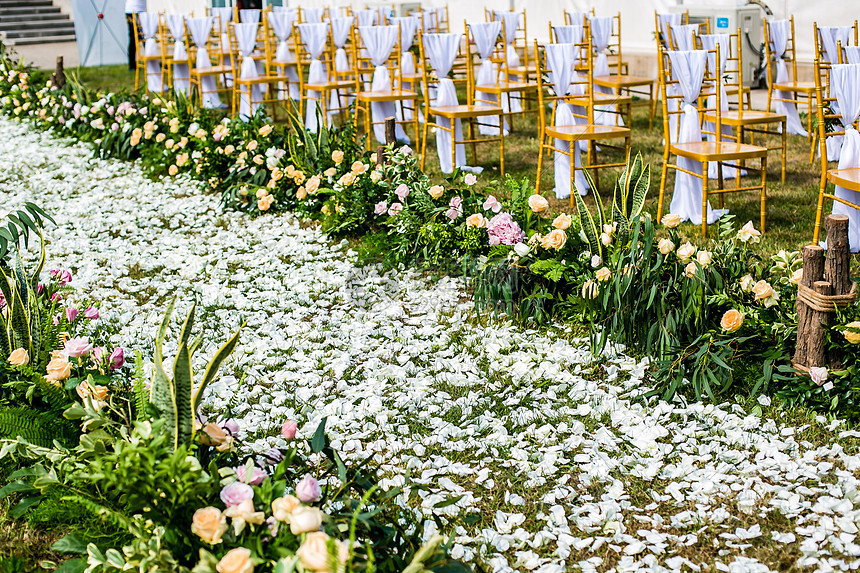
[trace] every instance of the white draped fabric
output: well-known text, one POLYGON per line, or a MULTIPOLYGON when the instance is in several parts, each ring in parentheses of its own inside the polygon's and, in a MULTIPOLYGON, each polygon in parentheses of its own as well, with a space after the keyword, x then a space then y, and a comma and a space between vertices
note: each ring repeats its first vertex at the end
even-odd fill
POLYGON ((584 25, 585 20, 588 16, 588 12, 566 11, 567 16, 568 14, 568 19, 571 23, 571 25, 584 25))
POLYGON ((325 8, 301 8, 302 12, 302 19, 303 23, 322 23, 324 14, 325 8))
MULTIPOLYGON (((838 169, 853 169, 860 168, 860 135, 854 125, 860 115, 860 64, 837 64, 832 66, 830 84, 832 94, 836 98, 840 112, 840 119, 845 131, 839 155, 838 169)), ((838 202, 834 202, 833 213, 847 215, 849 219, 849 239, 851 252, 860 252, 860 210, 848 206, 838 202)), ((860 204, 860 193, 837 186, 834 193, 838 197, 842 198, 856 204, 860 204)))
POLYGON ((359 10, 355 12, 355 16, 357 21, 357 26, 372 26, 377 24, 378 12, 374 9, 368 9, 364 10, 359 10))
POLYGON ((564 43, 575 44, 581 42, 583 27, 582 25, 564 25, 562 26, 553 26, 553 30, 555 37, 555 43, 564 43))
POLYGON ((860 46, 844 46, 846 63, 853 64, 860 64, 860 46))
MULTIPOLYGON (((335 71, 339 74, 348 74, 352 69, 347 53, 344 47, 350 35, 354 20, 352 16, 345 17, 333 18, 330 21, 332 32, 332 42, 336 50, 335 54, 334 67, 335 71)), ((330 101, 328 114, 331 116, 338 114, 337 109, 346 103, 347 94, 342 90, 333 90, 330 96, 330 101)))
POLYGON ((174 90, 177 94, 181 93, 186 96, 189 96, 190 89, 188 56, 185 44, 185 20, 186 16, 182 14, 166 14, 165 19, 169 30, 174 41, 174 46, 173 59, 174 63, 173 70, 173 78, 174 90))
POLYGON ((437 14, 435 10, 424 10, 420 13, 423 19, 424 27, 425 31, 435 31, 438 29, 438 25, 437 14))
MULTIPOLYGON (((359 32, 363 42, 375 67, 371 84, 371 92, 387 92, 391 90, 391 80, 390 71, 387 63, 390 55, 398 39, 399 27, 392 25, 386 26, 359 26, 359 32)), ((392 116, 396 117, 396 109, 393 101, 371 102, 371 112, 374 134, 378 142, 385 143, 385 136, 384 121, 386 117, 392 116)), ((401 124, 395 124, 395 138, 409 143, 409 139, 401 124)))
MULTIPOLYGON (((462 35, 454 33, 445 33, 441 34, 423 34, 423 39, 425 52, 439 80, 436 91, 436 99, 430 106, 438 107, 459 105, 455 88, 452 80, 447 77, 457 56, 462 35)), ((441 172, 448 173, 453 172, 452 157, 452 148, 454 144, 450 132, 439 128, 436 133, 436 142, 441 172)), ((483 169, 479 167, 470 167, 466 165, 465 156, 465 146, 457 143, 455 151, 455 165, 461 169, 480 173, 483 169)), ((454 133, 457 140, 462 140, 462 129, 461 122, 458 118, 454 124, 454 133)), ((437 117, 435 122, 444 127, 451 127, 450 121, 446 118, 437 117)))
MULTIPOLYGON (((707 52, 703 50, 692 50, 688 51, 668 51, 671 62, 673 79, 679 82, 678 88, 683 99, 678 143, 702 142, 699 114, 696 105, 702 85, 707 59, 707 52)), ((682 220, 690 220, 694 223, 702 223, 702 190, 701 181, 692 175, 676 169, 675 174, 675 186, 670 208, 670 213, 679 215, 682 220)), ((676 160, 679 167, 698 174, 702 174, 702 163, 681 157, 676 160)), ((728 210, 712 210, 709 203, 707 209, 707 223, 713 223, 728 210)))
MULTIPOLYGON (((495 48, 496 41, 501 31, 502 24, 498 21, 479 23, 470 23, 469 27, 476 50, 482 60, 476 78, 476 86, 485 85, 498 85, 499 71, 497 64, 491 61, 491 57, 495 48)), ((474 104, 497 107, 498 103, 498 98, 496 94, 476 90, 474 104), (479 104, 478 100, 482 100, 479 104)), ((498 117, 487 117, 478 128, 481 134, 488 135, 499 135, 498 117)), ((504 126, 505 134, 507 134, 507 126, 504 126)))
POLYGON ((657 14, 658 25, 662 43, 665 49, 671 49, 671 47, 668 43, 668 38, 669 28, 673 28, 681 25, 683 15, 680 12, 678 13, 657 14))
POLYGON ((261 11, 258 9, 243 9, 239 11, 239 17, 241 23, 250 23, 259 24, 261 16, 261 11))
MULTIPOLYGON (((589 17, 592 34, 592 42, 597 56, 593 66, 593 76, 610 76, 610 70, 606 51, 611 40, 613 17, 589 17)), ((620 115, 616 113, 616 105, 595 106, 594 123, 600 125, 623 125, 620 115)), ((595 85, 594 88, 597 93, 612 94, 613 89, 605 86, 595 85)))
MULTIPOLYGON (((571 84, 574 79, 575 70, 572 64, 576 57, 576 47, 569 43, 546 44, 546 59, 551 84, 556 95, 565 95, 571 93, 571 84)), ((570 157, 565 151, 571 150, 569 142, 555 138, 554 145, 559 150, 554 153, 555 196, 560 199, 568 198, 571 194, 570 157)), ((558 127, 574 125, 581 122, 574 115, 571 105, 563 101, 558 100, 553 124, 558 127)), ((582 196, 588 193, 588 187, 584 174, 581 169, 576 169, 574 178, 577 190, 582 196)), ((575 167, 581 167, 581 159, 579 145, 574 145, 573 154, 575 167)))
MULTIPOLYGON (((509 68, 515 68, 520 66, 520 58, 516 51, 515 46, 516 33, 518 29, 520 13, 513 11, 494 11, 494 20, 503 22, 504 26, 505 59, 509 68)), ((522 112, 521 95, 519 92, 512 92, 503 96, 502 106, 506 112, 522 112)), ((510 80, 515 81, 519 79, 519 75, 511 75, 510 80)))
MULTIPOLYGON (((233 9, 229 7, 212 8, 212 15, 217 18, 219 25, 218 33, 220 41, 220 47, 221 55, 219 65, 228 66, 232 66, 232 59, 230 55, 231 48, 228 31, 230 23, 233 17, 233 9)), ((225 74, 225 84, 232 87, 232 74, 225 74)), ((199 56, 196 60, 200 61, 199 56)))
MULTIPOLYGON (((275 36, 278 40, 275 56, 275 63, 295 62, 295 58, 290 48, 290 38, 292 34, 292 27, 297 17, 296 10, 275 10, 266 16, 275 36)), ((278 66, 283 70, 282 74, 289 79, 289 97, 294 100, 300 100, 300 90, 299 79, 295 64, 291 65, 278 66)))
MULTIPOLYGON (((144 55, 148 58, 158 58, 161 53, 157 40, 159 17, 158 13, 144 12, 138 13, 141 32, 144 38, 144 55)), ((158 59, 148 59, 146 63, 146 67, 147 89, 152 92, 160 93, 163 89, 161 70, 162 62, 158 59)))
MULTIPOLYGON (((389 18, 390 23, 395 26, 399 26, 400 34, 400 48, 401 52, 400 61, 400 72, 402 76, 409 76, 414 75, 416 71, 414 54, 410 50, 414 40, 416 32, 420 24, 420 17, 416 16, 410 16, 406 17, 397 17, 389 18)), ((398 117, 408 121, 413 119, 414 110, 410 108, 403 106, 401 102, 397 102, 398 117)), ((404 82, 399 87, 404 90, 416 91, 416 86, 411 82, 404 82)))
MULTIPOLYGON (((819 26, 821 44, 824 51, 823 56, 826 61, 831 64, 837 64, 839 61, 839 44, 846 46, 849 42, 852 30, 851 26, 819 26)), ((839 161, 842 142, 842 136, 835 136, 827 139, 826 145, 828 161, 839 161)), ((838 101, 832 104, 834 112, 840 113, 838 101)))
MULTIPOLYGON (((252 56, 256 43, 258 23, 241 23, 233 25, 236 38, 238 50, 241 57, 241 69, 239 77, 243 80, 253 80, 259 77, 257 65, 252 56)), ((246 120, 253 116, 259 106, 262 95, 259 85, 253 84, 249 86, 242 86, 240 96, 239 115, 241 119, 246 120)))
MULTIPOLYGON (((784 57, 790 32, 790 20, 774 20, 769 23, 771 50, 774 56, 776 67, 775 84, 786 83, 790 80, 787 65, 784 57)), ((807 137, 808 133, 801 122, 795 102, 774 101, 774 108, 777 113, 787 115, 787 132, 807 137)), ((776 90, 777 97, 783 99, 791 99, 795 94, 780 90, 776 90)))
MULTIPOLYGON (((730 44, 730 36, 725 34, 700 35, 704 49, 710 51, 715 49, 718 44, 720 48, 719 74, 721 78, 724 73, 728 56, 730 44)), ((728 98, 723 81, 720 84, 720 111, 729 111, 728 98)), ((709 166, 708 175, 710 179, 719 179, 718 162, 710 162, 709 166)), ((732 178, 736 176, 736 171, 734 167, 724 166, 722 172, 724 178, 732 178)), ((716 108, 715 94, 710 94, 706 103, 707 108, 716 108)), ((721 133, 725 136, 732 137, 733 133, 731 126, 722 126, 721 133)), ((715 69, 714 54, 708 53, 708 69, 715 69)), ((705 122, 706 129, 712 132, 716 129, 712 122, 705 122)), ((715 134, 709 133, 705 136, 708 141, 715 141, 715 134)))
MULTIPOLYGON (((214 17, 202 17, 200 18, 187 18, 186 25, 197 50, 195 66, 198 70, 204 70, 212 67, 207 48, 207 41, 214 23, 214 17)), ((206 108, 219 108, 223 105, 217 92, 217 81, 213 75, 201 76, 201 86, 200 86, 202 106, 206 108)))
MULTIPOLYGON (((309 67, 308 84, 314 84, 324 83, 328 80, 326 71, 320 57, 325 49, 327 37, 328 24, 321 23, 303 23, 298 25, 301 40, 311 58, 311 62, 309 67)), ((320 92, 310 90, 307 95, 310 99, 307 103, 305 126, 311 133, 316 133, 318 128, 316 106, 313 100, 321 97, 320 92)), ((303 9, 307 12, 311 9, 303 9)))
POLYGON ((686 25, 674 25, 670 27, 671 34, 678 51, 691 51, 696 49, 695 35, 699 33, 700 29, 699 24, 688 24, 686 25))

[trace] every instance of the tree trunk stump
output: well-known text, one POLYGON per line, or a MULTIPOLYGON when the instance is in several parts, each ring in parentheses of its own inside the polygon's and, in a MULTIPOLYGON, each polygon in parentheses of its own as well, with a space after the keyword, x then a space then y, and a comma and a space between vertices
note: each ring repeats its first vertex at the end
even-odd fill
MULTIPOLYGON (((817 326, 812 319, 813 310, 804 303, 798 299, 796 306, 798 319, 797 340, 794 361, 795 365, 810 366, 809 358, 812 328, 817 326)), ((820 281, 823 275, 825 264, 824 249, 817 245, 806 245, 803 250, 803 272, 800 284, 812 289, 815 282, 820 281)))
POLYGON ((389 162, 385 155, 385 146, 396 143, 395 129, 396 121, 395 117, 385 117, 385 145, 378 145, 376 152, 376 162, 378 166, 389 162))

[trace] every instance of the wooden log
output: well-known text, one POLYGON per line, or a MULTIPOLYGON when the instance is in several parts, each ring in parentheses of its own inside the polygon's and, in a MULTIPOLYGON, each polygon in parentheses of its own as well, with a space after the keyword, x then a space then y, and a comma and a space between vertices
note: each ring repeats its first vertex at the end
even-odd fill
POLYGON ((395 129, 396 121, 395 117, 386 117, 384 121, 385 137, 385 145, 378 145, 376 152, 376 160, 378 166, 388 162, 385 156, 385 149, 386 145, 390 145, 396 143, 395 129))
MULTIPOLYGON (((797 341, 794 359, 795 364, 809 366, 810 334, 815 326, 812 322, 812 309, 798 299, 796 306, 798 319, 797 341)), ((821 280, 824 272, 825 260, 823 248, 817 245, 806 245, 803 250, 803 273, 800 283, 809 288, 813 288, 814 283, 821 280)))
MULTIPOLYGON (((831 313, 814 310, 811 310, 810 317, 810 321, 808 355, 806 366, 811 367, 818 367, 826 365, 825 334, 825 330, 830 321, 831 313)), ((813 289, 817 294, 826 295, 833 295, 833 290, 832 285, 825 281, 816 281, 813 285, 813 289)))
POLYGON ((64 57, 61 55, 57 57, 56 67, 54 73, 52 76, 52 86, 56 89, 62 89, 65 85, 66 81, 64 71, 64 57))
MULTIPOLYGON (((824 269, 824 280, 830 283, 833 289, 832 295, 844 295, 850 292, 852 284, 850 272, 849 218, 845 215, 831 215, 825 217, 825 227, 827 234, 827 245, 828 249, 824 269)), ((843 369, 843 353, 834 349, 827 352, 827 363, 829 368, 833 370, 843 369)))

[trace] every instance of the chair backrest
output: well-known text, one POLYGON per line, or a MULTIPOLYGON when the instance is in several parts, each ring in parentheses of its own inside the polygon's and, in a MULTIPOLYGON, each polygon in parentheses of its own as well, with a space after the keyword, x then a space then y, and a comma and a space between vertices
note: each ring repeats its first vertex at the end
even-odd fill
POLYGON ((332 53, 330 49, 330 25, 320 22, 316 23, 305 22, 296 24, 292 35, 294 42, 294 52, 296 56, 298 75, 303 88, 305 79, 304 70, 309 67, 314 58, 312 53, 308 46, 315 41, 322 41, 322 48, 318 57, 327 74, 331 74, 332 53), (315 30, 314 34, 319 34, 319 37, 311 35, 311 30, 315 30))
POLYGON ((856 19, 852 25, 844 26, 820 26, 814 21, 815 59, 832 64, 840 63, 842 56, 842 51, 841 47, 853 45, 858 46, 858 23, 856 19))
POLYGON ((334 64, 329 71, 329 76, 332 81, 352 80, 355 69, 355 51, 357 22, 355 16, 334 17, 328 20, 330 42, 327 48, 330 53, 329 58, 334 64), (343 49, 342 55, 338 56, 339 47, 343 49), (346 57, 346 62, 341 61, 346 57))
MULTIPOLYGON (((816 97, 816 106, 819 141, 821 152, 821 160, 822 176, 826 175, 827 167, 827 154, 826 140, 831 137, 845 135, 845 130, 840 113, 833 111, 839 108, 837 101, 837 90, 831 89, 832 74, 834 67, 845 66, 845 64, 832 64, 826 60, 815 59, 814 64, 814 74, 816 97)), ((858 129, 858 123, 855 119, 853 125, 858 129)), ((859 64, 847 64, 858 66, 859 64)))
POLYGON ((661 90, 664 133, 664 145, 670 145, 678 140, 681 123, 680 119, 685 113, 686 100, 693 95, 693 101, 699 112, 712 112, 716 119, 714 127, 716 141, 720 142, 722 130, 721 101, 721 75, 714 63, 720 61, 720 48, 718 44, 714 50, 670 51, 661 47, 658 59, 658 78, 661 90), (673 69, 673 57, 693 59, 700 61, 704 60, 702 68, 690 73, 691 70, 673 69), (689 91, 701 80, 693 75, 698 72, 702 73, 701 86, 697 93, 690 94, 689 91), (712 98, 700 96, 714 94, 712 98))
POLYGON ((710 30, 709 19, 703 22, 690 24, 674 25, 667 25, 667 34, 669 42, 669 51, 686 50, 691 50, 696 48, 696 36, 703 34, 710 34, 710 30))
POLYGON ((655 10, 655 36, 658 46, 663 46, 666 50, 670 49, 670 43, 668 30, 671 25, 689 25, 689 9, 684 12, 670 13, 660 13, 655 10))
MULTIPOLYGON (((452 62, 459 60, 465 60, 466 56, 463 52, 463 34, 444 33, 440 34, 430 34, 420 33, 417 40, 419 48, 419 57, 424 88, 423 92, 425 109, 429 109, 430 104, 429 95, 433 87, 443 78, 450 78, 455 86, 459 84, 464 87, 469 95, 473 96, 473 89, 472 66, 465 66, 465 75, 459 75, 453 74, 453 63, 450 70, 445 70, 441 77, 425 44, 429 37, 439 37, 452 42, 456 39, 456 48, 452 62)), ((444 60, 441 65, 448 64, 444 60)))
POLYGON ((584 25, 588 17, 596 15, 593 7, 590 11, 582 12, 564 10, 564 25, 584 25))
POLYGON ((786 20, 765 19, 763 24, 765 52, 768 77, 768 86, 772 85, 776 78, 775 62, 776 58, 782 59, 786 64, 786 70, 791 69, 789 81, 797 80, 797 66, 795 50, 795 31, 793 14, 786 20), (779 56, 778 52, 784 40, 785 46, 783 53, 779 56), (779 43, 777 47, 774 42, 779 43))
POLYGON ((364 91, 362 84, 366 76, 375 73, 376 64, 387 66, 389 72, 389 80, 388 91, 394 91, 396 85, 400 85, 401 80, 400 59, 401 54, 400 45, 400 27, 392 24, 383 26, 359 26, 355 35, 353 59, 355 63, 354 70, 356 86, 356 91, 364 91), (374 61, 376 53, 383 54, 390 44, 391 48, 384 61, 378 60, 374 61))
MULTIPOLYGON (((743 64, 740 40, 741 36, 740 28, 733 34, 705 34, 697 36, 697 49, 713 50, 716 44, 720 44, 720 56, 724 60, 720 74, 722 83, 730 97, 736 95, 739 101, 728 101, 724 103, 736 108, 741 116, 745 108, 743 93, 743 79, 742 74, 743 64)), ((727 94, 723 92, 722 97, 727 94)))
POLYGON ((541 46, 534 40, 535 60, 537 69, 538 97, 541 132, 549 125, 555 125, 560 105, 565 104, 571 95, 587 98, 587 105, 570 108, 574 118, 580 118, 581 122, 590 125, 594 125, 593 51, 587 22, 580 34, 581 40, 576 43, 557 43, 541 46), (547 106, 551 111, 548 119, 546 115, 547 106))

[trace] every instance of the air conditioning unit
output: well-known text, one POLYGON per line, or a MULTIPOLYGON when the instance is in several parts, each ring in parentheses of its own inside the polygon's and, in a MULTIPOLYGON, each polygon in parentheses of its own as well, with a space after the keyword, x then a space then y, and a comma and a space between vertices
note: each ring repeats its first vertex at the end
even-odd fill
POLYGON ((756 69, 758 69, 763 41, 763 21, 761 11, 758 5, 748 5, 740 7, 722 6, 710 6, 699 4, 686 4, 668 7, 668 12, 684 12, 689 11, 690 23, 702 23, 708 20, 711 34, 724 33, 733 35, 740 27, 743 68, 743 85, 751 87, 757 87, 756 69))

